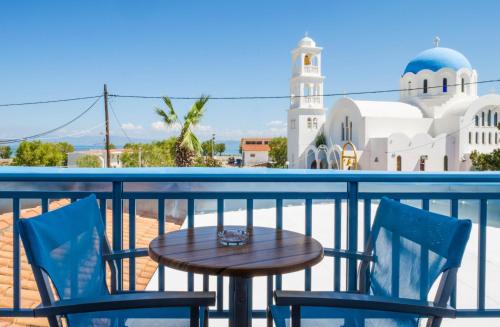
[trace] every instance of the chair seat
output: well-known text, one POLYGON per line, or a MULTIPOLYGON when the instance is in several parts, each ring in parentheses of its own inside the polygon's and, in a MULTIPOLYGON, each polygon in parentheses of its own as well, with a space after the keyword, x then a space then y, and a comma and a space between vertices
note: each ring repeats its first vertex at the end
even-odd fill
MULTIPOLYGON (((130 309, 95 312, 68 315, 69 327, 85 327, 89 326, 100 327, 141 327, 145 326, 150 327, 162 326, 183 327, 190 327, 190 307, 167 307, 169 308, 139 309, 130 309)), ((200 326, 204 327, 205 307, 200 307, 200 326)))
MULTIPOLYGON (((383 327, 418 327, 418 318, 414 315, 382 311, 353 309, 322 307, 313 307, 301 306, 301 327, 383 327)), ((271 311, 276 327, 291 327, 290 319, 291 311, 289 307, 281 306, 271 306, 271 311)))

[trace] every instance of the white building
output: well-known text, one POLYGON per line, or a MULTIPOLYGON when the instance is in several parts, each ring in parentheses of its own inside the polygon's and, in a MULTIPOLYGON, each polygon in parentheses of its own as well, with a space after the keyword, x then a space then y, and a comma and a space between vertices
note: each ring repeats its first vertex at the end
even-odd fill
MULTIPOLYGON (((88 155, 95 156, 100 160, 102 166, 100 167, 105 168, 106 166, 106 150, 97 149, 95 150, 79 151, 75 151, 68 154, 68 168, 77 168, 78 164, 77 162, 79 158, 83 157, 88 155)), ((110 149, 110 168, 121 168, 122 166, 121 160, 121 156, 125 150, 122 149, 110 149)))
POLYGON ((421 52, 408 63, 400 79, 400 101, 359 101, 347 97, 337 100, 326 115, 323 106, 323 77, 321 73, 321 50, 312 39, 306 36, 299 43, 297 48, 292 51, 292 74, 290 85, 292 99, 288 115, 288 159, 290 168, 335 168, 339 167, 341 147, 349 141, 357 148, 358 169, 375 170, 432 171, 455 170, 469 170, 471 166, 469 155, 474 150, 487 154, 500 146, 500 132, 497 128, 500 112, 500 96, 495 94, 477 96, 478 73, 472 67, 467 58, 457 51, 439 46, 439 37, 435 41, 435 47, 421 52), (325 142, 316 142, 317 136, 324 136, 325 142))
POLYGON ((242 138, 240 144, 242 152, 242 166, 248 167, 267 166, 269 159, 269 154, 270 148, 269 144, 270 138, 242 138))

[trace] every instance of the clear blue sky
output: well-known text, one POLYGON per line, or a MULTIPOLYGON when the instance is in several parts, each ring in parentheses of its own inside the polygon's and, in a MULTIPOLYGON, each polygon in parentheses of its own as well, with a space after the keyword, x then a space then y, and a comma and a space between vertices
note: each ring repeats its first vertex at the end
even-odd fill
MULTIPOLYGON (((325 92, 339 92, 397 88, 400 76, 407 62, 419 52, 432 46, 433 36, 440 35, 441 45, 459 50, 467 57, 478 72, 480 80, 500 78, 499 60, 500 56, 500 1, 365 1, 100 1, 5 1, 0 4, 0 103, 94 95, 102 92, 102 85, 107 82, 110 93, 152 95, 197 96, 203 93, 215 96, 261 95, 287 95, 290 72, 290 52, 306 31, 323 49, 323 72, 326 77, 325 92)), ((283 133, 288 100, 210 101, 199 133, 202 140, 215 132, 218 139, 237 139, 242 136, 259 136, 283 133)), ((88 101, 39 106, 0 108, 0 138, 18 137, 45 130, 69 120, 89 105, 88 101)), ((174 132, 154 128, 158 119, 153 112, 153 106, 162 104, 155 100, 136 100, 114 99, 112 105, 131 136, 141 138, 161 138, 174 132)), ((102 130, 102 103, 82 119, 56 135, 98 135, 102 130)), ((386 94, 378 97, 362 96, 357 98, 396 100, 398 94, 386 94)), ((191 102, 177 100, 174 104, 181 113, 190 106, 191 102)), ((481 94, 500 87, 496 84, 480 87, 481 94)), ((121 135, 118 125, 112 117, 112 135, 121 135)), ((336 99, 329 98, 324 100, 328 109, 336 99)))

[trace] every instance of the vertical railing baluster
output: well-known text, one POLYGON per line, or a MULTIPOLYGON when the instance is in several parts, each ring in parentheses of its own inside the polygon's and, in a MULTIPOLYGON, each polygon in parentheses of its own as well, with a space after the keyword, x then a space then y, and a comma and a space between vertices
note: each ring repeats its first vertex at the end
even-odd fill
MULTIPOLYGON (((188 228, 194 228, 194 214, 195 212, 194 199, 190 198, 189 200, 188 198, 188 207, 187 205, 188 213, 188 228)), ((188 279, 188 291, 194 291, 194 274, 190 272, 189 272, 187 277, 188 279)))
POLYGON ((41 205, 42 213, 47 213, 49 208, 48 202, 49 204, 48 198, 42 198, 41 201, 41 205))
MULTIPOLYGON (((112 243, 113 251, 119 251, 123 249, 123 226, 122 203, 123 183, 115 181, 112 185, 112 201, 113 229, 113 241, 112 243)), ((122 262, 121 258, 116 260, 117 272, 117 290, 120 291, 123 289, 123 275, 122 262)))
MULTIPOLYGON (((341 247, 341 201, 340 197, 335 199, 334 216, 334 249, 339 250, 341 247)), ((340 288, 340 278, 341 264, 341 260, 338 256, 334 256, 334 290, 339 292, 340 288)))
POLYGON ((99 207, 101 215, 102 221, 103 219, 103 224, 105 227, 106 229, 107 225, 107 219, 106 215, 107 211, 107 200, 104 198, 100 198, 99 201, 99 207))
MULTIPOLYGON (((161 235, 165 233, 165 199, 163 198, 159 198, 158 201, 158 235, 161 235)), ((165 290, 165 267, 161 264, 159 264, 158 267, 158 288, 161 292, 165 290)))
MULTIPOLYGON (((128 200, 129 210, 129 250, 134 251, 136 247, 136 204, 135 199, 132 198, 128 200)), ((134 255, 129 258, 129 290, 133 291, 136 289, 135 280, 135 266, 136 260, 134 255)))
POLYGON ((20 217, 20 199, 16 197, 13 200, 13 309, 20 309, 20 294, 21 290, 20 283, 20 255, 19 232, 18 224, 20 217))
MULTIPOLYGON (((222 276, 217 276, 217 289, 216 293, 217 299, 216 303, 217 311, 223 311, 223 295, 224 285, 223 281, 224 281, 222 276)), ((217 226, 219 227, 223 227, 224 223, 224 199, 218 197, 217 202, 217 226)))
MULTIPOLYGON (((306 217, 305 226, 305 235, 307 236, 311 236, 312 234, 312 199, 306 199, 305 204, 305 219, 306 217)), ((305 271, 305 290, 310 292, 311 288, 311 268, 306 268, 305 271)))
MULTIPOLYGON (((458 218, 458 199, 452 199, 451 202, 451 206, 450 210, 452 218, 453 217, 458 218)), ((454 287, 451 294, 450 301, 450 305, 455 308, 456 308, 457 285, 457 281, 455 279, 454 286, 454 287)))
POLYGON ((248 227, 253 227, 253 212, 254 204, 253 199, 247 199, 246 203, 247 217, 246 216, 247 220, 246 223, 248 227))
MULTIPOLYGON (((358 182, 348 182, 347 185, 348 200, 347 204, 347 244, 348 250, 353 252, 357 251, 358 235, 358 182)), ((347 260, 347 291, 357 291, 357 260, 352 258, 347 260)))
MULTIPOLYGON (((283 199, 276 199, 276 229, 282 229, 283 227, 283 199)), ((280 275, 276 275, 276 289, 281 291, 282 287, 282 278, 281 273, 280 275)))
MULTIPOLYGON (((363 243, 364 249, 366 249, 370 235, 371 231, 371 199, 367 197, 364 201, 364 234, 363 243)), ((368 289, 369 285, 369 269, 367 269, 365 273, 365 289, 368 289)))
POLYGON ((480 217, 479 222, 479 234, 478 257, 478 310, 485 310, 485 295, 486 261, 486 251, 487 217, 487 199, 483 198, 480 201, 480 208, 479 213, 480 217))
MULTIPOLYGON (((429 267, 429 249, 422 245, 421 249, 420 266, 421 277, 420 288, 420 300, 426 300, 430 282, 428 273, 429 267)), ((430 204, 429 199, 422 199, 422 209, 428 211, 430 208, 430 204)))

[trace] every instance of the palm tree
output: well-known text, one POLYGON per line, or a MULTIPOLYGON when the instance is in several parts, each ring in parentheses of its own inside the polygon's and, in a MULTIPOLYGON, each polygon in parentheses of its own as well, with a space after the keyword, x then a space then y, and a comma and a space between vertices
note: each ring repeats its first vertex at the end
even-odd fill
POLYGON ((184 117, 183 123, 180 121, 172 105, 171 100, 167 97, 162 97, 163 101, 168 108, 168 113, 160 108, 155 108, 156 113, 161 117, 167 126, 174 126, 178 124, 181 126, 181 131, 179 136, 177 137, 175 145, 175 164, 179 167, 189 167, 193 165, 195 156, 199 155, 202 148, 199 140, 193 132, 193 128, 199 123, 204 113, 204 106, 209 99, 209 96, 202 95, 193 105, 184 117))

